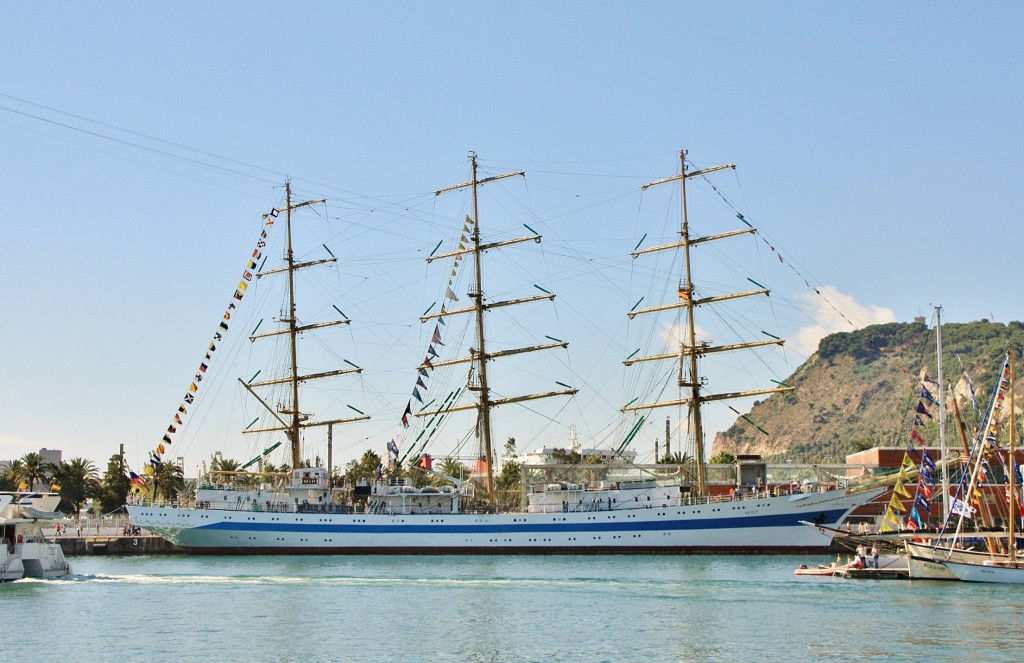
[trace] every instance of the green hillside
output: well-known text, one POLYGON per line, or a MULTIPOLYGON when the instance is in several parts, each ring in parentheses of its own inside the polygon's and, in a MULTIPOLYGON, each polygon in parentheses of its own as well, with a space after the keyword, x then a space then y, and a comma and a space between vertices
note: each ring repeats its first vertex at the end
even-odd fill
MULTIPOLYGON (((890 323, 824 337, 815 353, 786 381, 797 390, 772 396, 754 406, 748 416, 770 434, 766 435, 742 419, 715 438, 713 450, 761 454, 771 462, 843 462, 848 453, 875 446, 901 446, 907 443, 923 385, 938 399, 938 387, 924 379, 936 380, 935 331, 920 323, 890 323)), ((999 324, 984 320, 965 324, 943 324, 943 370, 947 386, 947 409, 952 412, 951 400, 954 395, 970 426, 975 420, 968 383, 961 362, 974 385, 979 407, 985 408, 1002 358, 1012 346, 1019 357, 1024 344, 1024 323, 999 324)), ((922 417, 926 424, 916 429, 930 443, 938 444, 938 419, 922 417)), ((948 439, 959 445, 959 435, 949 418, 948 439)), ((929 409, 937 415, 937 407, 929 409)))

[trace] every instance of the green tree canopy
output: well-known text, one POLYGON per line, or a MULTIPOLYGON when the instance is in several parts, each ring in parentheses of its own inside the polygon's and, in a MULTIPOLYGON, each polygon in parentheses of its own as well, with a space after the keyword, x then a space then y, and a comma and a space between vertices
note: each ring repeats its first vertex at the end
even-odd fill
POLYGON ((367 450, 358 461, 353 460, 348 463, 346 467, 346 478, 348 485, 353 486, 359 484, 361 480, 367 480, 371 482, 376 478, 378 468, 381 466, 381 461, 380 456, 371 450, 367 450))
POLYGON ((128 495, 131 490, 131 481, 127 474, 123 457, 118 453, 111 456, 108 461, 107 469, 103 476, 101 486, 96 496, 99 500, 101 513, 110 513, 118 510, 126 504, 128 495))
POLYGON ((30 452, 24 455, 21 460, 24 466, 23 475, 23 479, 29 483, 29 490, 36 490, 36 483, 45 483, 52 474, 54 468, 53 465, 47 462, 39 452, 30 452))
POLYGON ((709 464, 735 464, 737 460, 736 456, 730 452, 722 450, 716 453, 709 460, 709 464))
POLYGON ((0 477, 0 489, 11 491, 18 490, 19 484, 25 479, 24 474, 24 465, 21 459, 15 459, 9 463, 7 467, 0 477))
POLYGON ((150 477, 154 499, 165 498, 169 500, 177 499, 184 488, 185 482, 182 468, 175 463, 167 462, 161 462, 154 468, 154 472, 150 477))
POLYGON ((92 461, 81 457, 76 457, 60 464, 54 472, 54 480, 60 484, 61 501, 58 509, 76 516, 88 498, 95 497, 99 491, 100 485, 98 469, 92 461))

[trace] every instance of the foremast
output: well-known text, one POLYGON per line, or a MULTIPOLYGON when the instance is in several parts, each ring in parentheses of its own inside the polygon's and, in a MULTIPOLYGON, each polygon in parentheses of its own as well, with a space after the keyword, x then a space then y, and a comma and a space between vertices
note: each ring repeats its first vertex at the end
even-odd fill
POLYGON ((685 337, 677 353, 660 354, 628 359, 623 362, 627 366, 640 362, 673 359, 679 361, 678 388, 690 390, 690 396, 672 400, 624 406, 621 411, 637 411, 663 407, 688 406, 689 429, 694 438, 694 451, 697 467, 697 493, 703 495, 707 493, 706 461, 704 455, 704 437, 701 410, 703 403, 789 391, 794 387, 787 386, 765 389, 716 394, 702 394, 702 387, 706 380, 699 372, 699 359, 707 354, 772 345, 782 345, 785 340, 777 339, 719 346, 712 346, 708 343, 697 344, 694 312, 697 306, 757 295, 768 295, 770 291, 766 288, 697 299, 692 276, 691 247, 699 244, 756 232, 752 227, 704 237, 691 238, 688 221, 686 186, 687 179, 726 169, 735 169, 735 164, 728 164, 687 172, 686 150, 679 152, 681 174, 651 182, 642 186, 642 190, 665 183, 679 182, 681 193, 681 241, 632 252, 632 257, 665 250, 682 249, 684 281, 679 288, 679 302, 632 311, 626 315, 631 319, 637 316, 669 310, 686 309, 685 337))
POLYGON ((305 428, 355 422, 370 419, 365 415, 357 417, 320 421, 307 421, 311 415, 301 413, 299 402, 299 386, 302 382, 352 373, 361 373, 362 369, 358 367, 301 375, 298 371, 298 335, 308 330, 325 328, 350 323, 349 319, 344 319, 304 325, 298 324, 295 290, 295 271, 309 267, 337 262, 335 257, 305 262, 296 262, 293 243, 292 222, 292 211, 313 205, 324 203, 325 199, 312 200, 293 204, 290 180, 285 182, 286 198, 285 216, 286 226, 286 241, 285 264, 281 267, 256 273, 257 279, 273 274, 288 273, 288 307, 285 315, 278 319, 287 326, 280 329, 250 336, 250 341, 287 334, 289 339, 290 370, 286 377, 248 383, 238 380, 270 413, 282 425, 268 428, 247 429, 243 432, 248 434, 265 432, 284 431, 288 435, 291 445, 293 471, 303 466, 301 439, 301 430, 305 428), (291 403, 272 407, 256 393, 255 388, 281 384, 290 384, 291 403))
MULTIPOLYGON (((437 414, 475 409, 478 413, 478 434, 483 446, 487 470, 486 485, 489 505, 494 508, 497 504, 493 470, 494 460, 490 412, 492 408, 502 405, 562 395, 573 395, 579 391, 572 388, 564 390, 496 399, 491 396, 487 367, 489 361, 494 358, 554 348, 567 348, 569 343, 561 342, 494 352, 487 352, 483 313, 494 308, 545 300, 554 300, 555 295, 550 293, 512 300, 485 303, 482 275, 482 255, 488 250, 529 241, 540 242, 543 237, 537 234, 503 241, 484 244, 481 240, 478 194, 479 186, 498 180, 525 175, 524 171, 504 173, 479 179, 476 153, 471 152, 471 181, 436 190, 435 195, 471 187, 473 206, 473 218, 466 220, 473 224, 470 249, 474 259, 474 281, 467 294, 474 304, 469 307, 446 311, 443 307, 439 313, 421 316, 421 322, 452 315, 474 314, 477 348, 469 348, 469 356, 432 363, 434 368, 469 362, 475 369, 477 378, 475 382, 471 379, 467 388, 478 393, 478 402, 435 410, 424 410, 415 414, 418 418, 437 414)), ((459 250, 428 257, 426 262, 463 255, 466 251, 460 246, 459 250)))

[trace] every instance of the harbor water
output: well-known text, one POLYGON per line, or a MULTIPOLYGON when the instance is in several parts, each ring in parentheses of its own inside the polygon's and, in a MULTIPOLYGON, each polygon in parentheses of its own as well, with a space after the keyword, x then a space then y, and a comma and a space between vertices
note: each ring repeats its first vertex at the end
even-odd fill
POLYGON ((119 659, 157 661, 512 661, 847 661, 865 658, 896 661, 1017 661, 1024 645, 1024 587, 898 580, 878 581, 795 577, 794 568, 830 561, 824 557, 746 556, 346 556, 217 557, 170 555, 162 556, 70 557, 75 575, 56 581, 24 580, 0 586, 5 661, 101 661, 119 659))

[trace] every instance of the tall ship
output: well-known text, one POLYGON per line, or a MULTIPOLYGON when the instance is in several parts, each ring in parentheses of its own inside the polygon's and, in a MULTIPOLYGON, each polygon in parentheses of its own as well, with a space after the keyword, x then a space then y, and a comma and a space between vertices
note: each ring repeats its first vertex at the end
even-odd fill
MULTIPOLYGON (((482 240, 477 190, 492 181, 525 175, 521 171, 479 178, 476 154, 471 154, 471 180, 434 193, 463 189, 472 194, 472 213, 466 216, 459 248, 427 259, 473 259, 467 307, 423 314, 422 322, 470 315, 473 346, 466 357, 442 361, 428 357, 423 364, 432 369, 446 364, 468 366, 466 385, 457 393, 471 402, 450 396, 437 405, 407 406, 402 421, 417 416, 431 423, 461 410, 476 414, 475 432, 480 445, 479 481, 469 481, 423 466, 430 477, 444 479, 420 486, 405 476, 383 477, 338 491, 327 468, 303 464, 302 432, 314 423, 299 408, 300 386, 308 380, 337 373, 299 376, 296 358, 300 326, 296 323, 295 271, 307 265, 296 263, 291 252, 291 211, 307 203, 292 204, 290 189, 284 210, 288 239, 285 266, 278 270, 288 276, 290 312, 281 318, 290 341, 291 369, 286 381, 291 400, 272 409, 292 447, 291 472, 281 484, 229 485, 227 481, 206 480, 190 498, 172 503, 142 498, 127 506, 132 522, 195 554, 376 554, 823 553, 830 545, 833 532, 852 510, 885 492, 879 488, 852 489, 837 483, 808 486, 772 486, 761 478, 728 493, 709 493, 703 443, 702 406, 707 402, 772 393, 786 388, 719 394, 704 393, 699 363, 706 354, 743 350, 766 342, 715 347, 696 341, 695 309, 728 299, 766 294, 766 290, 702 298, 691 280, 690 247, 750 232, 752 228, 706 237, 691 237, 686 208, 686 180, 734 165, 687 171, 686 152, 680 152, 680 173, 647 186, 677 181, 682 192, 680 241, 634 254, 674 249, 681 253, 683 275, 678 302, 630 312, 630 317, 672 310, 686 312, 685 334, 676 352, 627 359, 627 365, 645 361, 677 361, 677 387, 686 397, 663 402, 631 403, 622 410, 640 417, 633 433, 656 407, 685 406, 689 414, 688 429, 695 443, 695 478, 676 466, 648 469, 633 465, 625 454, 607 454, 572 477, 529 466, 535 481, 524 480, 519 504, 498 503, 490 413, 497 407, 545 398, 574 396, 576 388, 517 396, 498 395, 491 386, 489 363, 505 356, 567 347, 563 341, 522 348, 491 350, 485 335, 484 316, 489 310, 555 298, 552 293, 508 301, 489 301, 484 294, 482 260, 485 252, 524 242, 541 242, 540 234, 489 243, 482 240)), ((392 439, 388 455, 400 453, 392 439)), ((356 420, 331 420, 332 425, 356 420)))

